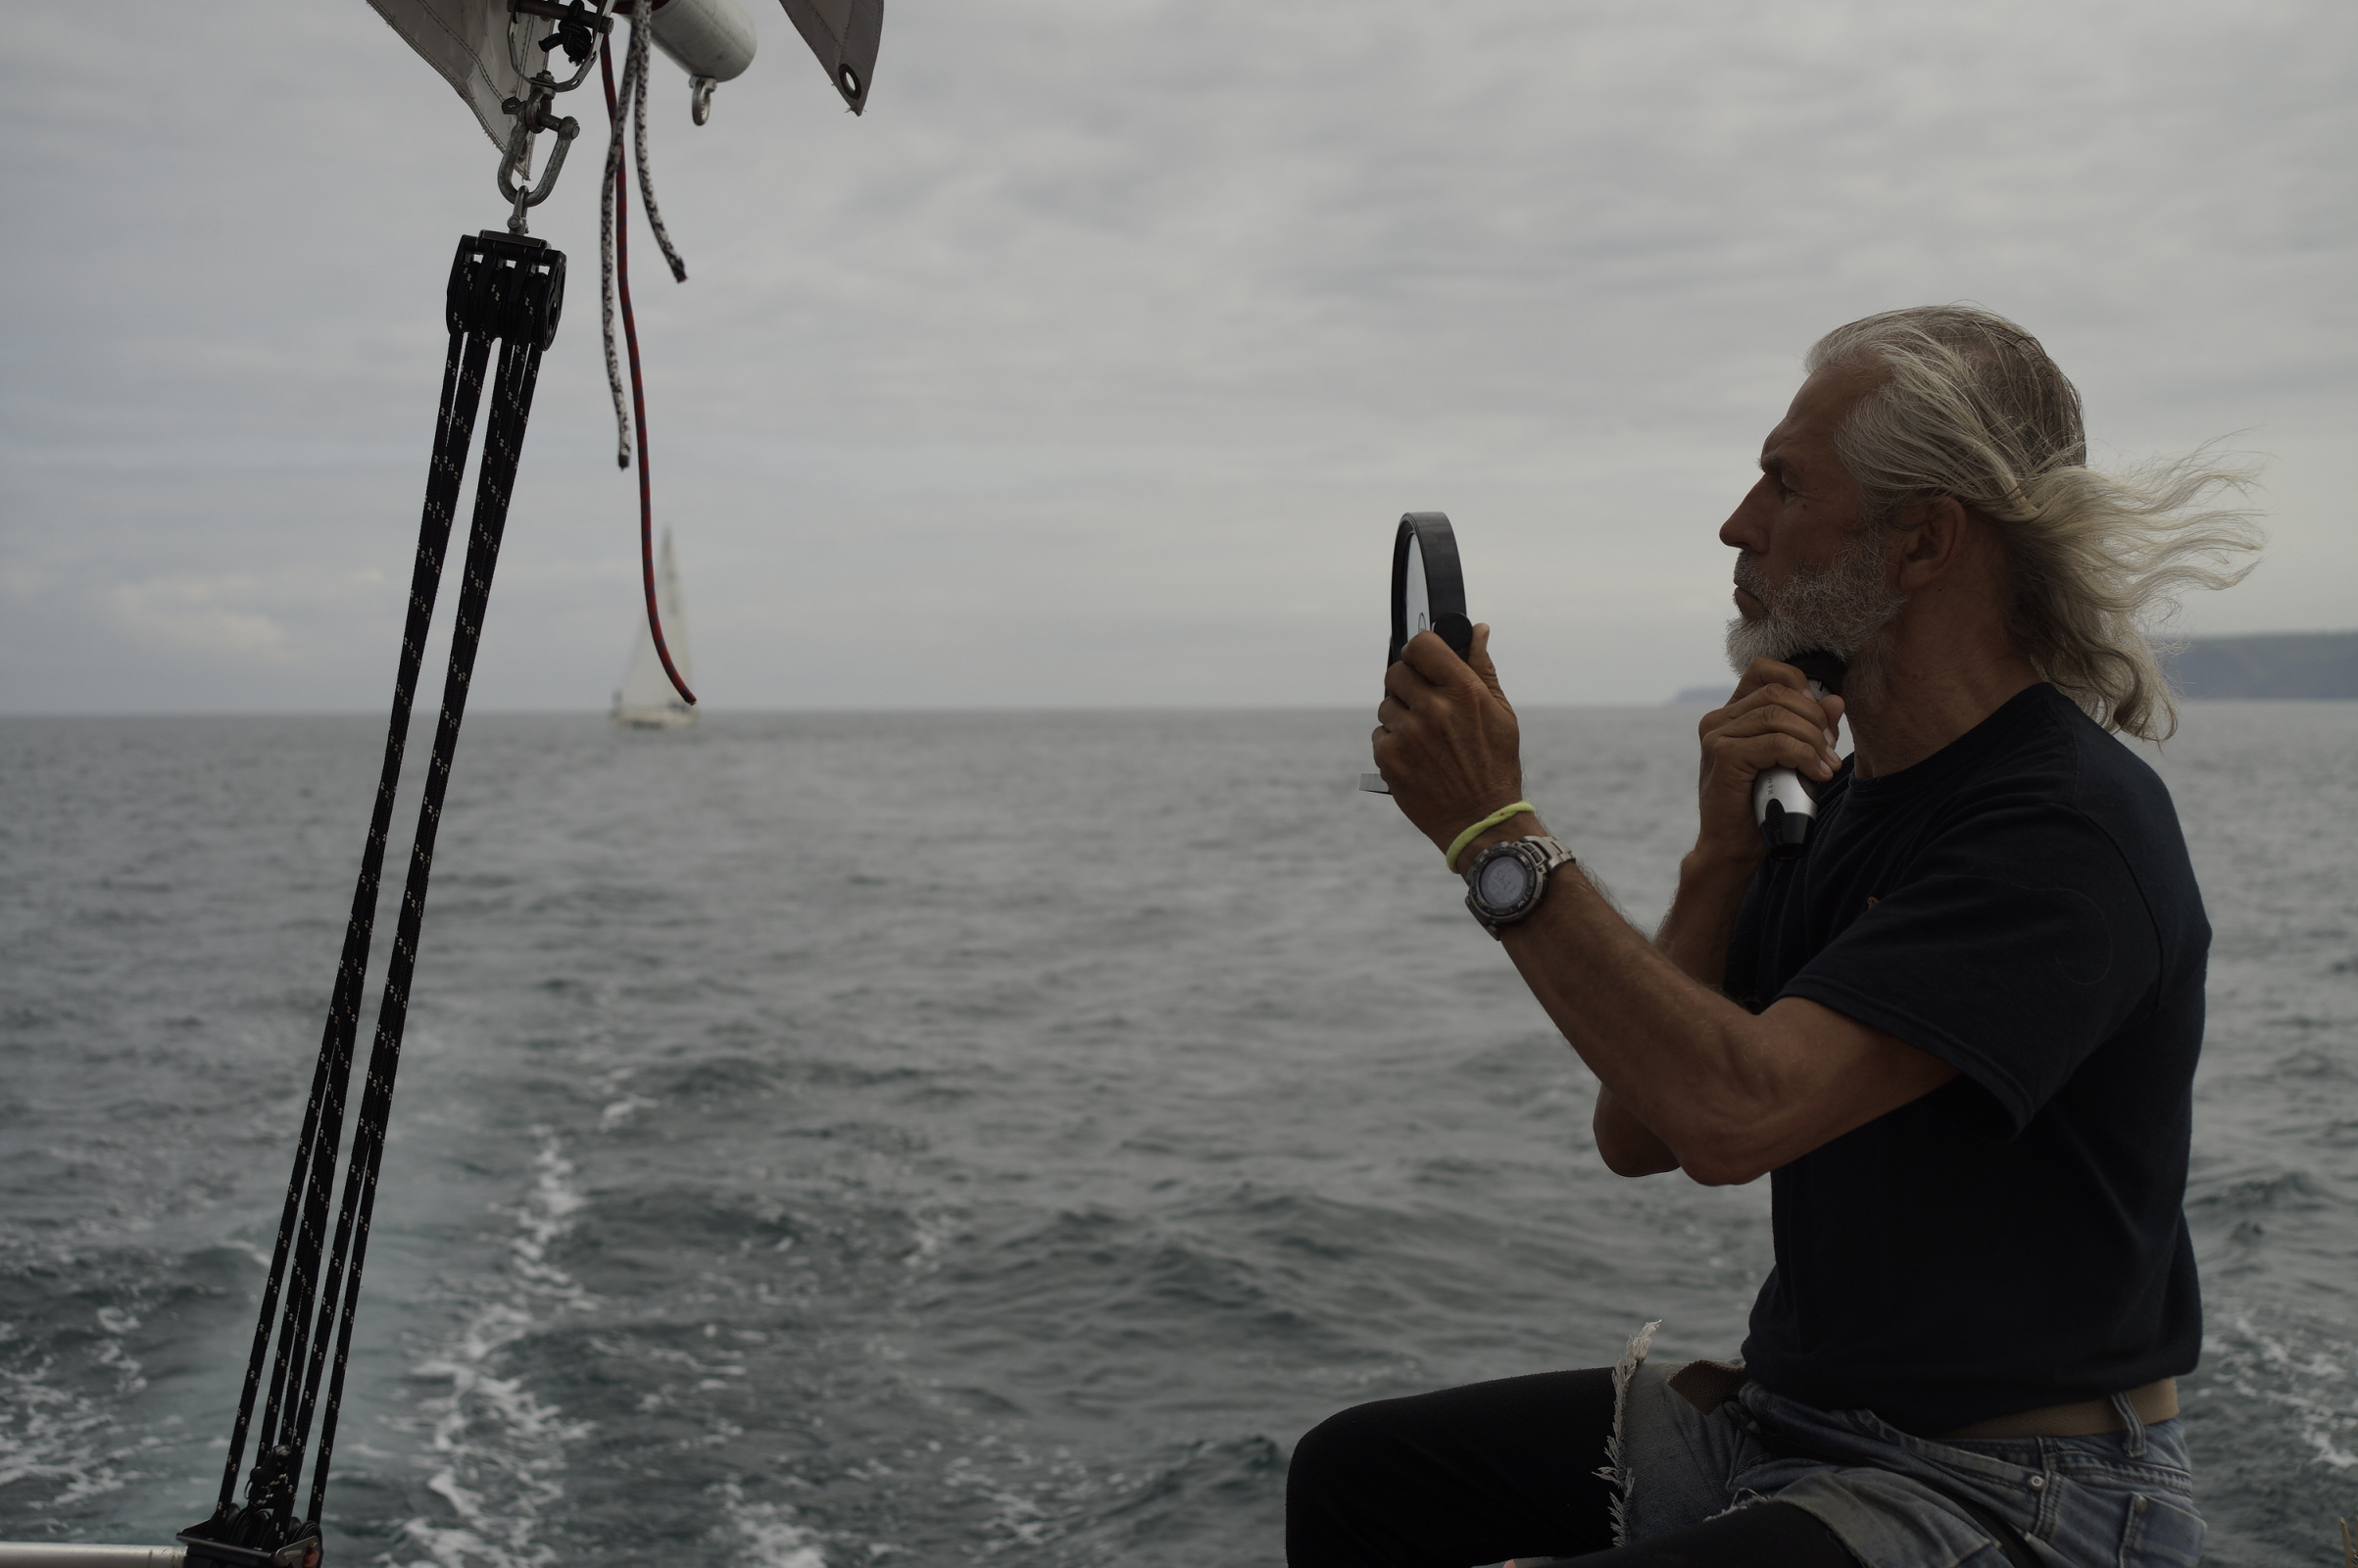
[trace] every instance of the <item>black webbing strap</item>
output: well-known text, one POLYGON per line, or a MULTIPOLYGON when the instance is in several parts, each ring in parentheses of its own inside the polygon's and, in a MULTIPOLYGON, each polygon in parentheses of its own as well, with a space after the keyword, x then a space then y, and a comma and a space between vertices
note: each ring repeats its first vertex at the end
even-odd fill
POLYGON ((324 1492, 439 820, 543 351, 552 342, 562 308, 565 257, 537 240, 486 232, 461 240, 446 294, 449 347, 383 764, 350 918, 233 1429, 220 1495, 213 1518, 181 1534, 192 1563, 301 1563, 316 1550, 324 1492), (332 1244, 326 1227, 383 863, 419 673, 493 341, 502 342, 444 694, 332 1244), (292 1504, 319 1396, 331 1326, 337 1338, 308 1507, 297 1517, 292 1504), (235 1489, 266 1363, 270 1373, 244 1507, 235 1503, 235 1489))

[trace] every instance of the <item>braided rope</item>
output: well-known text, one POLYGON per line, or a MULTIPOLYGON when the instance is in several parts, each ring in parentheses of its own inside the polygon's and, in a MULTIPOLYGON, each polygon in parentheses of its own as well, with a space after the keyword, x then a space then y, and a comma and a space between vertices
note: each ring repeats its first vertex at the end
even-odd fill
POLYGON ((543 249, 519 258, 467 237, 454 261, 448 296, 450 340, 383 766, 322 1041, 230 1443, 221 1496, 212 1520, 183 1534, 200 1559, 207 1544, 274 1549, 315 1529, 323 1503, 396 1070, 417 957, 437 829, 543 349, 561 301, 564 256, 543 249), (331 1246, 325 1240, 375 909, 418 677, 494 339, 503 340, 437 730, 331 1246), (300 1527, 291 1513, 295 1490, 323 1385, 327 1394, 308 1514, 300 1527), (267 1359, 271 1371, 243 1510, 235 1505, 235 1489, 267 1359), (335 1335, 333 1372, 326 1367, 331 1328, 335 1335))
POLYGON ((339 1305, 332 1281, 320 1309, 320 1327, 302 1415, 308 1428, 329 1310, 338 1309, 337 1337, 307 1517, 319 1518, 338 1422, 359 1294, 416 964, 436 838, 536 383, 542 350, 536 340, 503 344, 496 401, 477 478, 475 509, 453 631, 445 688, 360 1111, 338 1227, 338 1252, 350 1236, 350 1266, 339 1305))
MULTIPOLYGON (((489 344, 457 329, 451 334, 380 777, 327 1017, 224 1467, 219 1511, 230 1510, 291 1253, 296 1253, 295 1286, 285 1302, 287 1327, 306 1315, 341 1124, 386 849, 414 702, 479 398, 489 344)), ((258 1447, 267 1452, 280 1441, 278 1417, 290 1357, 283 1326, 258 1447)))
POLYGON ((656 588, 652 528, 652 497, 643 380, 627 267, 627 182, 621 164, 621 134, 624 119, 635 112, 641 186, 657 235, 678 280, 685 280, 685 268, 671 248, 654 212, 645 154, 644 94, 649 27, 636 20, 618 92, 612 75, 609 53, 600 60, 610 116, 610 144, 602 198, 602 277, 605 346, 617 424, 617 466, 628 467, 631 433, 635 425, 637 440, 643 596, 653 645, 669 684, 691 708, 697 701, 671 658, 662 624, 656 588), (617 297, 629 368, 630 404, 626 412, 614 345, 614 307, 617 297))
POLYGON ((619 211, 625 188, 622 168, 622 122, 613 71, 611 45, 601 49, 600 67, 610 124, 610 136, 601 194, 601 279, 603 347, 615 416, 617 440, 616 467, 627 468, 630 461, 631 426, 617 355, 614 325, 617 251, 627 243, 621 227, 626 216, 619 211))
POLYGON ((634 154, 643 205, 650 227, 676 281, 686 281, 687 268, 669 239, 654 197, 649 161, 645 105, 650 65, 649 47, 652 37, 652 7, 633 17, 629 76, 634 122, 634 154))
POLYGON ((617 291, 626 321, 629 314, 626 228, 627 178, 623 167, 623 138, 626 122, 631 123, 633 151, 639 184, 649 225, 676 281, 686 281, 687 271, 663 223, 652 187, 645 107, 650 59, 651 22, 634 17, 618 90, 614 74, 611 44, 601 50, 600 67, 609 118, 610 134, 600 200, 602 341, 615 419, 617 467, 629 467, 633 416, 626 403, 614 328, 617 291))

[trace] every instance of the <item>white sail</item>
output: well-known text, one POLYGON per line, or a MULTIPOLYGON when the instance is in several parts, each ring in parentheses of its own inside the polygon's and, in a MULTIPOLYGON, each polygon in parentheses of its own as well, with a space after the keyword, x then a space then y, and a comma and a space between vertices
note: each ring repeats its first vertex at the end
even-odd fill
MULTIPOLYGON (((663 668, 642 606, 637 613, 634 645, 620 689, 616 692, 612 716, 615 723, 633 727, 677 728, 694 724, 696 711, 681 700, 663 668)), ((684 681, 693 689, 693 668, 670 531, 666 528, 656 566, 656 596, 667 649, 684 681)))

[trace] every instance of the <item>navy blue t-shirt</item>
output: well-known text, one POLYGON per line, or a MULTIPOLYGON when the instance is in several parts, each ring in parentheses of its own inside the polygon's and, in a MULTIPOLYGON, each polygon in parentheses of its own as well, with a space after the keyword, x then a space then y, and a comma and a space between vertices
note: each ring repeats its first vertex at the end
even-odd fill
POLYGON ((1727 993, 1756 1011, 1783 996, 1807 998, 1955 1065, 1959 1079, 1795 1160, 1772 1175, 1776 1263, 1753 1307, 1744 1360, 1767 1388, 1824 1409, 1871 1409, 1900 1428, 1931 1435, 1999 1414, 2104 1396, 2194 1368, 2200 1340, 2199 1288, 2182 1205, 2188 1162, 2191 1083, 2202 1033, 2209 930, 2172 802, 2154 771, 2049 685, 2029 687, 1949 747, 1899 773, 1860 780, 1845 768, 1826 790, 1812 843, 1800 859, 1763 868, 1747 893, 1731 943, 1727 993))

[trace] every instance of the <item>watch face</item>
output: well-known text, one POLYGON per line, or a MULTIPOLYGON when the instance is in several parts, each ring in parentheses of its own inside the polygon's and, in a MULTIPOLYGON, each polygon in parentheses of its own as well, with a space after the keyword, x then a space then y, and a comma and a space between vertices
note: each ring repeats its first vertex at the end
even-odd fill
POLYGON ((1477 898, 1489 910, 1501 913, 1514 910, 1526 898, 1534 880, 1532 870, 1518 855, 1504 854, 1490 858, 1481 867, 1475 880, 1474 892, 1477 898))

